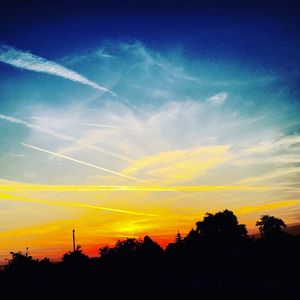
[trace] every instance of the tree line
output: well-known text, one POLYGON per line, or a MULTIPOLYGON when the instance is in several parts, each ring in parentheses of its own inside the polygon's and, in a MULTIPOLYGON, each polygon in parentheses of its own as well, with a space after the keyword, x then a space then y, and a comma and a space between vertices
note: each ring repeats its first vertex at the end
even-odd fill
POLYGON ((249 237, 245 224, 240 224, 234 213, 228 209, 214 214, 207 212, 202 221, 198 221, 186 236, 182 236, 178 231, 173 241, 164 249, 147 235, 142 239, 130 238, 118 240, 113 247, 106 246, 99 248, 99 257, 90 258, 85 254, 80 246, 75 249, 64 254, 60 263, 53 264, 47 257, 39 261, 26 253, 18 252, 11 252, 11 258, 5 268, 0 274, 0 281, 7 286, 21 285, 28 290, 53 291, 59 289, 67 293, 91 292, 100 288, 102 293, 112 291, 116 285, 121 289, 125 289, 129 287, 134 290, 139 289, 148 291, 144 298, 159 290, 159 295, 170 295, 174 298, 186 298, 189 293, 197 293, 213 295, 222 295, 226 292, 231 293, 239 291, 247 292, 244 296, 257 293, 293 295, 299 294, 298 275, 299 268, 300 236, 293 236, 284 231, 286 225, 283 220, 270 215, 264 215, 255 223, 260 232, 260 238, 249 237))

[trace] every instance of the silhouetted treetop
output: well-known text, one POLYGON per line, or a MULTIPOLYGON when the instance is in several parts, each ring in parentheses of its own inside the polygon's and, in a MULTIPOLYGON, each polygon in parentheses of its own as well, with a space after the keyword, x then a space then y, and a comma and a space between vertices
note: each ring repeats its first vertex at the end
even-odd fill
POLYGON ((32 266, 38 262, 38 260, 34 260, 32 257, 27 254, 23 254, 23 253, 19 251, 20 252, 10 252, 10 253, 12 257, 8 262, 8 264, 6 267, 7 270, 18 269, 16 268, 21 269, 25 268, 29 266, 32 266))
POLYGON ((163 254, 163 250, 161 246, 150 238, 149 236, 145 236, 143 241, 133 238, 128 238, 124 240, 118 240, 114 247, 105 246, 99 249, 100 256, 103 258, 106 258, 114 256, 123 257, 132 257, 136 255, 141 256, 148 256, 149 258, 162 255, 163 254))
POLYGON ((52 291, 54 300, 59 294, 61 298, 72 299, 91 299, 100 294, 102 298, 117 299, 196 299, 196 295, 209 299, 232 298, 236 295, 240 298, 254 299, 259 297, 278 299, 278 293, 282 291, 281 299, 298 299, 300 293, 298 276, 300 265, 299 257, 300 247, 300 236, 288 236, 282 229, 286 226, 282 220, 268 215, 262 216, 256 224, 259 228, 264 238, 256 239, 247 238, 247 233, 245 225, 239 223, 237 218, 232 211, 226 210, 213 214, 208 212, 184 238, 178 231, 173 242, 168 245, 165 250, 148 235, 142 239, 130 238, 117 241, 113 247, 106 246, 99 249, 100 257, 90 258, 84 254, 79 245, 74 251, 70 251, 64 254, 62 262, 52 263, 46 258, 42 260, 33 259, 28 253, 16 252, 11 252, 11 257, 4 271, 0 270, 0 281, 3 286, 2 290, 8 292, 10 296, 2 298, 13 299, 31 298, 33 293, 48 296, 52 291), (10 294, 15 291, 20 291, 21 296, 15 297, 10 294), (29 291, 30 297, 24 297, 24 292, 29 291), (142 290, 135 290, 138 286, 142 290), (251 294, 252 289, 257 292, 251 294), (116 294, 119 289, 121 294, 116 294), (61 291, 67 296, 62 296, 61 291), (294 296, 294 291, 299 294, 294 296))
POLYGON ((206 214, 203 220, 196 223, 196 230, 201 237, 208 238, 212 239, 225 238, 229 240, 238 240, 243 239, 247 237, 247 232, 245 224, 239 224, 237 217, 235 216, 233 212, 226 209, 226 210, 220 212, 214 213, 216 214, 208 213, 206 214))
POLYGON ((110 252, 111 248, 106 245, 106 246, 100 248, 99 251, 100 257, 103 257, 107 256, 110 252))
POLYGON ((116 244, 116 248, 121 251, 128 252, 133 252, 140 246, 141 242, 141 241, 135 238, 128 238, 124 240, 119 240, 116 244))
POLYGON ((62 258, 62 259, 65 264, 72 265, 76 265, 85 264, 89 261, 89 257, 82 252, 81 247, 82 246, 78 245, 75 251, 70 251, 64 254, 62 258))
POLYGON ((282 230, 286 227, 286 225, 283 220, 280 219, 273 216, 265 215, 263 215, 260 219, 260 220, 256 222, 256 226, 258 226, 262 238, 276 238, 283 234, 284 234, 282 230))
POLYGON ((180 244, 183 242, 183 239, 179 231, 178 231, 176 235, 175 242, 175 243, 180 244))
POLYGON ((124 240, 118 240, 115 245, 116 246, 112 247, 105 246, 99 249, 99 252, 102 258, 107 257, 112 255, 125 256, 131 256, 135 253, 137 249, 142 243, 142 241, 135 238, 128 238, 124 240))
POLYGON ((152 240, 149 236, 145 236, 142 243, 138 246, 137 251, 141 254, 147 256, 147 255, 150 256, 161 255, 163 252, 163 248, 156 242, 152 240))
POLYGON ((194 245, 199 241, 200 235, 198 231, 194 229, 191 229, 189 233, 188 233, 184 239, 184 243, 187 244, 194 245))
POLYGON ((21 251, 17 252, 10 252, 12 258, 9 260, 7 265, 5 266, 5 270, 9 272, 16 272, 20 274, 28 274, 39 268, 42 268, 51 264, 50 259, 45 257, 45 258, 41 260, 35 259, 34 260, 32 256, 28 255, 28 252, 24 254, 21 251))

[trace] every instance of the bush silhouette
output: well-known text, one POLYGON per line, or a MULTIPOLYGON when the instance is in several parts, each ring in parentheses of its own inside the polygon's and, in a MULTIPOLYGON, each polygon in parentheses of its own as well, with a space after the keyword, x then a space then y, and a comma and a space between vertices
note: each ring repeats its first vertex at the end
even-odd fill
POLYGON ((27 255, 29 254, 24 254, 20 251, 18 252, 10 252, 10 253, 12 257, 8 262, 8 265, 4 268, 8 271, 28 272, 32 271, 37 265, 38 264, 38 260, 33 259, 32 256, 27 255))

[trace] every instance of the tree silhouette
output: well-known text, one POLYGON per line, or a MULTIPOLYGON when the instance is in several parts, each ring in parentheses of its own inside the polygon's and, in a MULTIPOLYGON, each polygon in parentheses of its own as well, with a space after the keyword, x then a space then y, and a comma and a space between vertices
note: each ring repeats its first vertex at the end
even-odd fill
POLYGON ((182 237, 182 236, 179 231, 178 231, 175 237, 175 241, 173 243, 169 243, 167 246, 165 251, 166 251, 167 256, 172 257, 173 260, 175 260, 179 259, 180 256, 182 256, 186 245, 185 246, 184 240, 182 237))
POLYGON ((125 255, 130 254, 128 255, 134 254, 137 249, 142 243, 141 241, 135 238, 128 238, 124 240, 120 240, 116 243, 115 250, 118 253, 120 253, 125 255))
POLYGON ((237 218, 232 211, 227 210, 223 210, 225 211, 214 213, 216 214, 207 213, 202 221, 196 222, 196 230, 200 236, 208 239, 219 240, 225 239, 229 241, 238 241, 247 238, 247 232, 245 224, 239 224, 237 218))
POLYGON ((137 249, 141 246, 142 242, 142 241, 139 240, 134 238, 128 238, 124 240, 118 240, 115 245, 116 246, 112 247, 105 246, 99 249, 99 251, 101 258, 106 260, 113 259, 119 259, 128 258, 126 259, 132 258, 135 254, 137 249))
POLYGON ((32 256, 29 256, 28 253, 24 254, 23 253, 19 251, 20 252, 10 252, 10 253, 12 257, 8 262, 8 265, 6 266, 6 270, 14 270, 23 271, 28 270, 37 265, 38 261, 33 259, 32 256))
POLYGON ((188 245, 192 245, 192 246, 197 244, 199 241, 200 235, 198 231, 194 229, 191 229, 189 233, 188 233, 184 239, 184 243, 188 245))
POLYGON ((283 220, 280 219, 273 216, 265 215, 263 215, 260 219, 260 220, 256 222, 256 226, 258 226, 262 238, 270 239, 271 238, 277 238, 283 234, 283 233, 282 229, 286 227, 286 225, 283 220))
MULTIPOLYGON (((283 230, 286 224, 280 219, 266 215, 257 222, 263 238, 257 239, 248 239, 245 225, 239 223, 235 214, 227 209, 213 214, 208 212, 184 238, 178 231, 175 236, 175 240, 167 246, 165 250, 149 236, 145 236, 143 240, 132 238, 117 241, 113 247, 106 246, 99 249, 100 257, 91 259, 83 253, 79 245, 74 251, 67 252, 63 255, 62 262, 52 263, 46 258, 40 261, 20 252, 11 252, 12 256, 3 273, 0 268, 0 281, 8 292, 18 291, 22 293, 26 290, 32 293, 53 292, 53 298, 62 291, 66 294, 66 298, 71 298, 70 293, 77 296, 80 290, 85 300, 87 291, 92 295, 101 291, 101 295, 116 293, 116 287, 120 288, 121 293, 118 299, 123 299, 125 290, 133 283, 140 289, 142 293, 128 292, 130 300, 134 294, 146 299, 161 299, 156 295, 162 295, 163 299, 186 299, 195 291, 199 291, 202 295, 224 297, 224 291, 229 296, 237 291, 240 295, 247 296, 250 291, 249 286, 254 293, 251 298, 257 295, 278 296, 278 292, 282 291, 281 299, 299 299, 293 293, 300 293, 298 278, 300 242, 300 236, 296 237, 287 235, 283 230)), ((11 296, 7 299, 18 298, 11 296)))
POLYGON ((78 245, 75 251, 70 251, 64 254, 62 258, 64 264, 65 263, 67 265, 75 265, 73 266, 83 265, 87 264, 89 260, 89 257, 82 252, 81 247, 82 246, 78 245))
POLYGON ((100 248, 99 251, 100 257, 104 257, 108 255, 109 255, 109 254, 111 250, 111 248, 106 245, 106 246, 100 248))
POLYGON ((178 231, 176 235, 175 242, 177 244, 181 244, 183 241, 183 239, 179 231, 178 231))
POLYGON ((145 236, 142 243, 138 246, 136 250, 138 254, 139 255, 145 258, 149 258, 152 259, 158 258, 163 255, 163 251, 164 252, 161 246, 156 242, 152 240, 149 236, 145 236))

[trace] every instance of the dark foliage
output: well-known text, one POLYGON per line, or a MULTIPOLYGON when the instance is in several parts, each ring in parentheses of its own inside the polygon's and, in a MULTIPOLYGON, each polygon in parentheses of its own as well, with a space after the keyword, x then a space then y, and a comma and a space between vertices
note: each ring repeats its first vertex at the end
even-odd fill
POLYGON ((230 242, 234 242, 239 241, 247 237, 247 233, 246 226, 238 223, 237 217, 232 213, 234 212, 227 210, 222 211, 224 212, 219 212, 215 214, 207 213, 203 221, 196 222, 196 229, 200 236, 210 240, 221 241, 229 240, 230 242))
POLYGON ((262 238, 272 239, 281 237, 286 234, 283 232, 283 228, 287 227, 283 220, 280 219, 273 216, 265 215, 263 215, 260 219, 260 220, 256 222, 256 226, 258 226, 262 238))
POLYGON ((69 252, 64 254, 62 258, 62 260, 65 265, 74 266, 79 266, 86 265, 89 261, 89 257, 82 252, 81 247, 82 246, 78 245, 75 251, 69 251, 69 252))
POLYGON ((236 296, 241 299, 251 299, 259 297, 279 297, 283 299, 297 298, 300 292, 298 281, 300 242, 300 236, 291 236, 281 231, 285 226, 283 221, 272 216, 263 216, 256 224, 260 228, 261 238, 255 240, 249 237, 245 225, 239 223, 235 214, 228 209, 214 214, 207 213, 201 221, 197 222, 195 227, 184 237, 178 232, 175 237, 174 242, 169 244, 164 251, 160 245, 146 235, 143 240, 131 238, 117 241, 114 247, 105 246, 99 249, 99 257, 91 259, 82 252, 80 245, 74 250, 64 254, 60 263, 51 263, 49 259, 37 260, 26 254, 11 252, 12 256, 3 272, 0 272, 0 281, 3 286, 2 293, 9 292, 10 298, 14 299, 13 294, 45 295, 45 292, 53 298, 58 296, 69 298, 79 296, 84 299, 96 294, 101 298, 105 296, 114 299, 191 299, 220 298, 236 296))
POLYGON ((23 254, 23 253, 19 251, 20 252, 12 252, 10 253, 12 257, 8 262, 9 263, 5 266, 5 270, 9 272, 13 272, 18 271, 18 272, 27 273, 32 271, 37 267, 38 261, 39 260, 34 260, 32 257, 27 254, 23 254))

